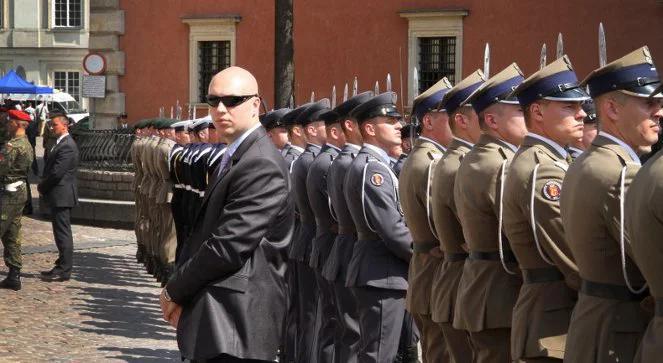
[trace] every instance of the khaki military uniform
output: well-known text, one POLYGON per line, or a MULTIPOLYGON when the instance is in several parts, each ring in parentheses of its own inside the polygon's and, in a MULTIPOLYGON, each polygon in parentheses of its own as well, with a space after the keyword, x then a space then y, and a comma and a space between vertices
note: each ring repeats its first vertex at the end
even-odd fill
POLYGON ((143 236, 143 223, 144 213, 143 208, 144 208, 142 195, 140 188, 144 172, 141 157, 142 147, 145 141, 145 137, 136 137, 132 143, 131 152, 131 156, 134 167, 134 178, 132 186, 135 194, 135 203, 136 211, 135 216, 134 229, 137 241, 138 256, 144 256, 145 250, 143 236))
MULTIPOLYGON (((601 132, 586 151, 569 167, 564 180, 564 188, 561 197, 561 213, 567 241, 575 258, 582 281, 578 301, 572 316, 567 340, 565 362, 628 362, 632 361, 649 318, 640 305, 643 296, 631 293, 627 288, 622 270, 620 247, 620 194, 625 193, 639 167, 639 161, 617 142, 601 132)), ((626 257, 627 274, 634 287, 641 287, 645 281, 628 253, 626 257)), ((628 233, 624 237, 626 246, 630 245, 628 233)))
POLYGON ((15 268, 20 270, 22 266, 21 245, 22 240, 21 227, 21 219, 28 194, 26 181, 33 158, 32 148, 26 136, 12 138, 0 148, 0 183, 2 187, 0 194, 0 236, 4 249, 4 261, 6 266, 15 268))
POLYGON ((661 249, 661 239, 663 235, 663 185, 663 152, 659 152, 643 166, 633 180, 628 192, 626 200, 626 225, 631 237, 631 248, 633 252, 633 257, 648 283, 651 295, 656 299, 656 315, 650 322, 640 345, 635 361, 641 363, 659 361, 663 355, 663 277, 661 266, 663 266, 663 249, 661 249))
POLYGON ((454 315, 454 327, 469 331, 476 362, 506 362, 510 360, 509 344, 512 313, 522 281, 516 262, 509 247, 509 242, 503 237, 503 258, 500 257, 499 249, 501 200, 501 190, 509 163, 515 152, 508 144, 489 135, 483 134, 476 145, 463 159, 458 170, 454 187, 454 196, 459 218, 469 250, 469 257, 465 264, 459 285, 454 315), (504 264, 510 272, 505 271, 504 264))
POLYGON ((416 142, 399 175, 399 189, 405 220, 412 235, 414 252, 409 265, 408 280, 409 284, 406 297, 406 308, 412 315, 421 333, 423 354, 425 361, 432 362, 444 361, 449 359, 445 347, 441 329, 431 320, 431 289, 435 271, 441 260, 428 252, 439 245, 433 230, 430 208, 431 204, 430 197, 434 162, 442 157, 444 151, 442 146, 422 136, 416 142))
POLYGON ((145 209, 146 218, 145 243, 147 255, 147 267, 149 273, 153 273, 156 266, 157 246, 159 238, 158 231, 159 219, 159 214, 156 210, 156 201, 157 173, 154 166, 154 151, 159 140, 157 136, 152 136, 147 139, 144 146, 141 157, 144 168, 143 181, 141 185, 141 190, 145 197, 145 209))
POLYGON ((467 255, 466 246, 461 225, 458 219, 453 190, 459 165, 465 154, 471 150, 472 145, 455 137, 444 156, 437 164, 434 169, 431 202, 432 217, 440 248, 444 254, 444 260, 437 267, 434 273, 431 290, 431 310, 432 320, 440 325, 450 355, 454 362, 472 362, 472 353, 467 332, 453 327, 454 313, 458 287, 467 255))
POLYGON ((562 147, 531 133, 526 138, 512 161, 505 186, 504 203, 504 229, 523 274, 524 281, 513 314, 511 341, 512 359, 526 361, 545 357, 563 359, 570 316, 575 303, 580 282, 576 266, 565 238, 559 207, 559 201, 564 176, 568 167, 566 151, 562 147), (532 231, 536 227, 536 237, 532 231))
POLYGON ((176 234, 172 212, 170 205, 172 199, 173 187, 173 183, 170 178, 169 156, 172 149, 176 144, 174 141, 166 138, 161 138, 157 144, 154 153, 154 165, 156 173, 155 198, 157 209, 159 223, 158 228, 158 234, 159 238, 157 248, 157 254, 159 262, 162 267, 175 262, 175 254, 177 246, 176 234))

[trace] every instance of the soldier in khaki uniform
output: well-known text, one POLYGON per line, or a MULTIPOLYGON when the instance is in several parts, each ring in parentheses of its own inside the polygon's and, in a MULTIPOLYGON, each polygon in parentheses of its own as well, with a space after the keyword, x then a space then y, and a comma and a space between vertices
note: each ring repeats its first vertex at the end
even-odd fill
POLYGON ((408 280, 409 285, 406 297, 406 308, 412 315, 421 335, 423 362, 438 362, 448 359, 441 331, 431 318, 430 293, 434 272, 441 258, 437 240, 432 229, 432 222, 430 218, 430 199, 433 162, 442 157, 451 138, 447 114, 433 109, 451 88, 448 79, 444 78, 415 99, 413 106, 416 116, 423 126, 421 136, 416 140, 399 176, 399 190, 405 219, 413 238, 413 255, 409 265, 408 280))
MULTIPOLYGON (((565 344, 571 313, 576 301, 579 278, 575 263, 565 239, 559 207, 559 202, 563 179, 572 157, 564 148, 582 137, 584 113, 581 103, 589 98, 585 91, 577 86, 578 80, 567 56, 563 56, 534 74, 517 87, 514 93, 523 108, 529 132, 511 163, 504 191, 504 228, 523 275, 523 282, 513 315, 511 341, 512 359, 519 362, 561 362, 564 356, 565 344)), ((515 73, 518 67, 514 64, 510 69, 515 73)))
MULTIPOLYGON (((663 303, 663 276, 660 269, 663 264, 663 251, 660 247, 663 233, 663 204, 659 201, 663 201, 663 153, 657 152, 640 170, 633 180, 629 189, 626 200, 626 226, 631 237, 631 247, 634 259, 648 283, 651 295, 656 299, 655 316, 650 322, 641 342, 635 361, 639 363, 654 362, 660 359, 663 354, 663 303)), ((663 87, 659 87, 652 95, 660 105, 663 87)))
POLYGON ((502 191, 510 160, 527 132, 520 106, 502 103, 493 103, 478 114, 483 134, 473 148, 462 160, 457 173, 454 188, 454 197, 458 214, 469 251, 459 283, 454 315, 454 328, 468 331, 476 362, 507 362, 511 360, 509 345, 510 338, 511 316, 522 280, 508 241, 502 234, 502 191))
POLYGON ((145 261, 147 272, 151 274, 155 274, 157 265, 156 248, 158 238, 158 215, 156 211, 155 189, 156 185, 156 172, 154 168, 153 157, 155 147, 159 140, 158 133, 158 127, 161 120, 155 119, 148 124, 148 136, 141 153, 141 158, 144 169, 142 183, 140 188, 144 195, 145 215, 145 221, 144 225, 145 231, 145 248, 146 252, 145 261))
POLYGON ((578 300, 572 316, 566 345, 565 362, 632 362, 649 318, 641 306, 644 297, 643 278, 631 257, 629 234, 624 232, 624 197, 633 177, 641 166, 636 150, 649 147, 658 140, 658 120, 663 114, 660 103, 649 96, 659 83, 659 78, 647 47, 643 47, 594 71, 583 81, 595 103, 598 117, 601 121, 601 130, 589 149, 571 164, 566 174, 561 199, 561 213, 567 241, 575 258, 582 280, 578 300))
POLYGON ((175 131, 172 125, 178 120, 163 120, 160 130, 160 139, 154 151, 154 162, 157 180, 156 205, 159 216, 158 234, 159 236, 157 251, 159 269, 157 271, 158 280, 165 284, 174 268, 175 256, 177 245, 176 232, 170 203, 171 203, 174 184, 170 178, 169 158, 171 150, 175 147, 175 131))
POLYGON ((134 173, 133 188, 135 196, 135 217, 134 228, 137 241, 137 247, 136 258, 138 263, 143 263, 145 254, 144 237, 142 230, 144 207, 142 195, 140 190, 140 186, 143 176, 144 171, 141 159, 142 148, 145 141, 144 130, 146 124, 145 120, 138 122, 134 127, 135 135, 130 152, 134 169, 134 173))
POLYGON ((21 244, 22 240, 21 227, 21 217, 27 198, 26 181, 33 158, 33 152, 25 133, 25 129, 31 120, 29 115, 23 111, 9 110, 7 114, 7 119, 1 121, 6 123, 10 138, 0 150, 0 181, 2 189, 0 193, 0 236, 4 249, 4 261, 9 270, 7 277, 0 282, 0 288, 11 289, 17 291, 21 289, 20 272, 22 267, 21 244))
POLYGON ((477 114, 468 106, 463 106, 456 109, 450 117, 449 125, 454 136, 442 159, 438 161, 434 167, 431 196, 431 212, 435 230, 444 258, 435 271, 431 291, 431 306, 432 320, 439 325, 444 337, 452 362, 471 362, 473 355, 467 332, 453 327, 454 312, 458 285, 467 255, 467 248, 460 223, 458 219, 453 192, 456 175, 460 162, 479 139, 481 131, 477 114))

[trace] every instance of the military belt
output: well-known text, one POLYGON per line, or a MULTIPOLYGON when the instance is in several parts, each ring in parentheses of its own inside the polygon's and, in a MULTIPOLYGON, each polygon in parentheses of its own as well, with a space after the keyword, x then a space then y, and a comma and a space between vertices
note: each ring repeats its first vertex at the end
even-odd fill
POLYGON ((580 289, 580 292, 590 296, 614 300, 625 301, 637 301, 641 300, 646 296, 646 292, 641 294, 634 294, 625 286, 601 283, 585 280, 583 278, 580 289))
POLYGON ((422 242, 414 242, 413 245, 413 251, 416 253, 420 253, 424 254, 427 253, 434 248, 438 247, 440 242, 436 241, 424 241, 422 242))
POLYGON ((338 234, 341 235, 356 235, 356 231, 354 227, 355 226, 347 226, 339 225, 338 230, 338 234))
POLYGON ((359 232, 358 235, 358 240, 369 241, 375 241, 380 240, 380 238, 377 234, 369 232, 359 232))
POLYGON ((469 255, 470 254, 463 252, 459 252, 461 253, 444 253, 445 261, 450 262, 457 262, 466 260, 469 255))
POLYGON ((663 299, 656 299, 656 304, 655 313, 657 317, 663 317, 663 299))
POLYGON ((523 279, 524 283, 529 284, 542 283, 560 281, 564 281, 564 276, 555 266, 550 268, 523 269, 523 279))
MULTIPOLYGON (((469 254, 469 259, 474 260, 500 261, 501 260, 499 251, 491 252, 470 251, 469 254)), ((508 250, 503 250, 504 258, 504 262, 509 263, 516 263, 517 261, 512 251, 508 250)))

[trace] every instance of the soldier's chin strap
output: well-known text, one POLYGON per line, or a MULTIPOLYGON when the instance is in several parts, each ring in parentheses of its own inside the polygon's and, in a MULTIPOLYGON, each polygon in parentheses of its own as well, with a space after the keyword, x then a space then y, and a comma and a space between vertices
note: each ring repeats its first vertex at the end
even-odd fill
POLYGON ((498 246, 501 264, 506 272, 512 275, 516 275, 516 273, 508 268, 505 262, 504 256, 503 241, 502 227, 503 221, 503 203, 504 183, 505 171, 508 160, 505 159, 502 163, 500 170, 500 192, 499 201, 498 224, 498 246))
POLYGON ((532 174, 531 188, 530 199, 530 221, 534 239, 537 250, 542 259, 549 265, 555 265, 541 248, 538 238, 536 224, 534 203, 535 199, 536 184, 537 172, 540 165, 537 163, 534 168, 532 174))
POLYGON ((623 166, 620 175, 620 194, 619 198, 620 210, 620 247, 621 259, 622 271, 625 282, 628 289, 634 294, 640 294, 644 292, 648 286, 646 282, 640 289, 634 289, 628 277, 626 266, 625 238, 624 218, 624 214, 625 188, 625 178, 627 166, 623 166))

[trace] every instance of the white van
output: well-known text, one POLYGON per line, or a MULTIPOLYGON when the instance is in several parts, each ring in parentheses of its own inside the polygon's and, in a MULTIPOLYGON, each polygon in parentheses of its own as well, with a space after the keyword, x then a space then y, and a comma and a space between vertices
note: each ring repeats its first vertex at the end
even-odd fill
POLYGON ((90 115, 86 110, 82 109, 78 102, 69 94, 55 89, 53 94, 10 94, 8 98, 17 101, 37 101, 37 103, 43 100, 47 101, 49 112, 59 111, 63 111, 76 123, 90 115))

